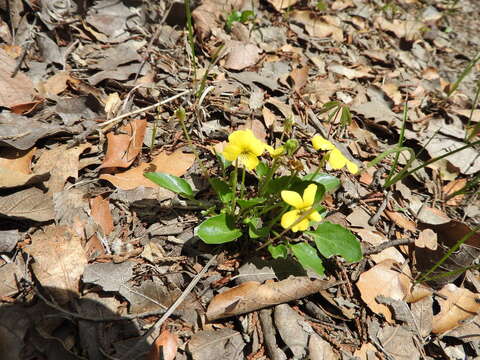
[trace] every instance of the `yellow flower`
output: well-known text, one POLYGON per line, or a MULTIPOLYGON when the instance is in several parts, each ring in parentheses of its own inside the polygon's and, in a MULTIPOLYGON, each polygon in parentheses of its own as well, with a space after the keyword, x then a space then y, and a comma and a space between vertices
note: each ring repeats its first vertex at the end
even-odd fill
POLYGON ((312 138, 312 144, 315 150, 319 150, 328 151, 326 155, 327 162, 328 162, 332 169, 337 170, 341 169, 346 166, 349 172, 355 175, 359 170, 358 166, 353 162, 349 160, 343 155, 341 151, 334 146, 331 142, 318 135, 317 135, 312 138))
MULTIPOLYGON (((288 228, 307 212, 311 211, 313 206, 317 189, 317 185, 310 183, 304 191, 303 196, 301 196, 296 192, 285 190, 281 192, 281 196, 284 201, 296 209, 289 211, 282 216, 281 221, 282 228, 288 228)), ((303 231, 307 230, 311 221, 319 221, 322 219, 320 214, 314 209, 309 215, 291 228, 292 232, 303 231)))
POLYGON ((229 135, 228 142, 222 154, 228 160, 233 162, 238 159, 240 165, 244 166, 249 170, 253 170, 258 165, 259 161, 257 157, 261 155, 267 146, 263 142, 256 138, 251 130, 247 129, 248 130, 238 130, 229 135))
POLYGON ((284 154, 285 153, 285 149, 284 146, 281 146, 275 149, 272 146, 266 145, 266 149, 272 157, 277 157, 284 154))

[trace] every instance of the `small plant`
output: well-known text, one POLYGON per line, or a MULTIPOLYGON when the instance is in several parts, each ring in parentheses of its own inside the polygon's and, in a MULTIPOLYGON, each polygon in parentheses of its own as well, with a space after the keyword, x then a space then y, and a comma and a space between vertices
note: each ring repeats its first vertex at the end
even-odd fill
POLYGON ((255 19, 255 13, 251 10, 245 10, 241 12, 237 10, 234 10, 228 15, 227 20, 225 26, 225 28, 227 32, 231 32, 232 28, 234 22, 239 22, 244 24, 251 20, 255 19))
MULTIPOLYGON (((333 192, 341 185, 337 177, 317 171, 301 176, 301 163, 294 158, 300 144, 293 138, 274 148, 256 138, 250 130, 239 130, 230 134, 223 152, 217 155, 220 171, 224 175, 219 177, 209 177, 209 182, 218 199, 214 208, 210 208, 208 212, 210 216, 197 227, 196 232, 200 239, 209 244, 220 244, 236 241, 254 241, 258 245, 257 250, 267 248, 273 258, 285 258, 290 254, 294 256, 304 268, 309 268, 320 274, 324 273, 322 258, 340 255, 350 262, 359 261, 362 257, 360 245, 355 236, 344 227, 322 220, 326 210, 321 204, 326 194, 333 192)), ((358 166, 349 160, 329 141, 316 135, 312 140, 313 147, 323 153, 322 164, 328 163, 333 170, 345 167, 352 173, 358 172, 358 166)), ((161 186, 175 192, 182 197, 199 202, 188 182, 178 177, 162 173, 145 173, 146 177, 161 186)))
POLYGON ((348 106, 339 101, 332 101, 324 104, 320 110, 320 114, 324 113, 328 113, 327 122, 331 122, 333 119, 337 119, 338 116, 340 116, 340 123, 341 127, 345 127, 351 124, 352 118, 350 110, 348 106))

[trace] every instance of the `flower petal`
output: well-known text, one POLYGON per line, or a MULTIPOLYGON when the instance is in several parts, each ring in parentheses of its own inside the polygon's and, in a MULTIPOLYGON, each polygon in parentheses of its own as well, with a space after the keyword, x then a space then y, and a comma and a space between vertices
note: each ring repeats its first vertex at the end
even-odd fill
POLYGON ((250 152, 256 156, 260 156, 265 150, 266 146, 267 145, 255 137, 252 132, 252 135, 245 144, 245 146, 248 150, 250 152))
POLYGON ((222 154, 225 158, 226 159, 230 161, 235 161, 240 154, 241 153, 241 149, 240 147, 236 145, 228 142, 224 148, 224 152, 223 150, 222 154))
POLYGON ((284 190, 282 191, 281 192, 281 196, 284 201, 288 204, 292 206, 297 209, 301 209, 304 207, 304 203, 302 197, 297 193, 293 191, 284 190))
POLYGON ((243 144, 247 144, 250 142, 251 138, 254 138, 253 132, 251 130, 247 129, 248 130, 239 130, 235 131, 229 135, 228 139, 230 143, 232 143, 243 148, 243 144))
POLYGON ((317 185, 315 184, 311 184, 307 186, 308 187, 304 190, 303 197, 303 203, 304 207, 310 207, 314 204, 316 192, 317 192, 317 185))
POLYGON ((322 220, 322 216, 317 212, 319 211, 313 211, 308 217, 309 220, 317 222, 322 220))
POLYGON ((309 220, 306 218, 304 219, 294 226, 293 226, 291 230, 294 232, 300 231, 304 231, 308 229, 309 225, 309 220))
POLYGON ((246 153, 248 154, 243 154, 238 158, 241 159, 242 166, 243 165, 249 170, 254 170, 259 163, 259 162, 258 158, 254 155, 250 153, 246 153))
POLYGON ((343 168, 346 164, 347 160, 345 156, 341 153, 341 151, 336 148, 335 148, 329 152, 328 157, 328 162, 332 168, 332 169, 337 170, 343 168))
POLYGON ((349 161, 347 161, 347 168, 350 173, 354 174, 358 173, 359 170, 358 165, 353 162, 349 161))
POLYGON ((321 150, 325 151, 335 149, 335 147, 332 143, 321 136, 319 135, 317 135, 312 138, 312 144, 315 150, 321 150))
POLYGON ((281 226, 285 229, 286 229, 292 225, 299 217, 300 215, 300 211, 296 210, 292 210, 282 215, 281 222, 281 226))

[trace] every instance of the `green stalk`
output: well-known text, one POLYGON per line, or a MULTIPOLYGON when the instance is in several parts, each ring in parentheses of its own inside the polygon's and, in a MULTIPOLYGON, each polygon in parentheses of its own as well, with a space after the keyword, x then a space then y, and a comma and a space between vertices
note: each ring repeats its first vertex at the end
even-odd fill
POLYGON ((241 190, 240 188, 240 199, 243 200, 244 200, 245 181, 246 172, 246 168, 244 166, 242 169, 241 190))
POLYGON ((195 85, 197 76, 197 65, 196 61, 195 44, 194 33, 193 29, 191 11, 191 7, 190 0, 185 0, 185 5, 186 21, 188 36, 188 41, 190 48, 191 53, 192 61, 194 76, 193 83, 194 81, 194 87, 195 89, 195 85))
MULTIPOLYGON (((402 126, 399 139, 397 146, 400 149, 403 145, 406 122, 408 116, 407 107, 407 102, 405 102, 403 114, 403 119, 402 126)), ((395 158, 386 181, 387 182, 392 178, 397 168, 398 163, 400 155, 400 152, 396 152, 395 158)))
MULTIPOLYGON (((471 121, 475 110, 477 106, 480 93, 480 81, 478 81, 477 86, 477 88, 474 100, 468 121, 467 125, 467 129, 468 129, 470 128, 471 121)), ((468 134, 468 130, 467 130, 466 135, 466 140, 467 142, 471 140, 480 130, 480 122, 473 127, 473 128, 470 134, 468 134)))

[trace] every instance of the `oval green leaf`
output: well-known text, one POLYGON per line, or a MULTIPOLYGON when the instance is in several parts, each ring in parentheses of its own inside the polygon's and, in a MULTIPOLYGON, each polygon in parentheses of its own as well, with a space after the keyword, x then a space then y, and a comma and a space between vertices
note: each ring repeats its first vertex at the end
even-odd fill
POLYGON ((287 247, 285 245, 281 244, 277 246, 271 245, 268 246, 268 250, 274 259, 281 258, 283 259, 287 257, 288 253, 287 247))
POLYGON ((309 268, 316 272, 317 274, 322 275, 324 274, 324 269, 322 261, 319 256, 315 248, 304 242, 291 245, 290 244, 290 248, 297 259, 301 265, 305 268, 309 268))
POLYGON ((339 188, 341 184, 339 179, 336 177, 328 174, 322 173, 311 173, 313 174, 308 174, 302 178, 305 180, 311 181, 324 186, 325 190, 327 193, 331 193, 335 191, 339 188))
POLYGON ((238 199, 237 202, 239 206, 243 209, 249 208, 262 203, 266 201, 266 199, 264 198, 253 198, 249 199, 238 199))
POLYGON ((144 176, 156 184, 171 191, 189 198, 192 198, 194 194, 192 189, 188 182, 176 176, 164 173, 158 172, 149 172, 144 174, 144 176))
POLYGON ((317 248, 322 255, 328 258, 334 255, 340 255, 348 261, 351 262, 355 262, 362 259, 362 253, 360 244, 356 237, 347 229, 340 225, 327 222, 320 224, 315 231, 307 231, 306 233, 312 236, 315 242, 317 248))
POLYGON ((209 218, 204 221, 198 226, 197 230, 197 234, 205 243, 210 244, 220 244, 229 242, 233 241, 242 236, 242 232, 238 229, 234 228, 233 223, 233 219, 225 214, 221 214, 209 218))

